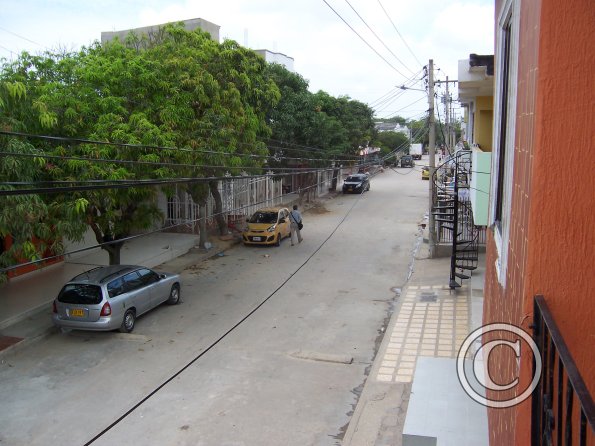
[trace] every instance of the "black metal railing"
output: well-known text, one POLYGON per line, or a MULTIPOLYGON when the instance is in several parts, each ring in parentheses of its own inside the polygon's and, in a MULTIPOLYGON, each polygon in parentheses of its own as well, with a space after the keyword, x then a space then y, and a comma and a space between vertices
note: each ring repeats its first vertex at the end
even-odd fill
POLYGON ((452 246, 449 284, 451 288, 461 287, 462 280, 471 278, 470 271, 477 268, 479 231, 474 224, 472 208, 470 200, 471 153, 463 150, 450 156, 433 171, 432 178, 433 183, 432 210, 435 219, 436 241, 441 244, 448 244, 452 246))
MULTIPOLYGON (((536 296, 534 300, 534 311, 533 336, 541 353, 542 377, 532 396, 531 446, 583 446, 595 444, 595 408, 593 400, 547 305, 543 296, 536 296)), ((536 369, 536 359, 534 361, 534 374, 536 369)))

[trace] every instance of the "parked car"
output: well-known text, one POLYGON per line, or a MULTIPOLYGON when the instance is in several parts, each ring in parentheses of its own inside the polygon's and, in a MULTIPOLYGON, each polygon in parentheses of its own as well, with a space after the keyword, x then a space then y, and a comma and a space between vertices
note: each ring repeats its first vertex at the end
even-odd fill
POLYGON ((118 329, 122 332, 130 332, 134 329, 136 318, 163 303, 174 304, 179 303, 181 282, 179 275, 170 273, 158 273, 142 266, 124 265, 112 265, 95 268, 78 275, 65 284, 54 301, 52 317, 54 325, 61 328, 100 331, 114 330, 118 329))
POLYGON ((429 172, 429 166, 423 166, 421 172, 421 176, 422 180, 429 180, 430 175, 429 172))
POLYGON ((414 161, 412 156, 410 155, 405 155, 401 157, 400 162, 400 166, 403 167, 414 167, 414 161))
POLYGON ((369 175, 365 174, 358 173, 358 174, 349 175, 344 181, 342 188, 342 193, 362 193, 370 190, 370 186, 369 175))
POLYGON ((264 208, 257 211, 247 221, 247 229, 242 233, 244 245, 252 244, 257 245, 269 245, 273 244, 279 246, 283 238, 290 236, 290 228, 289 209, 282 207, 273 207, 269 208, 264 208))

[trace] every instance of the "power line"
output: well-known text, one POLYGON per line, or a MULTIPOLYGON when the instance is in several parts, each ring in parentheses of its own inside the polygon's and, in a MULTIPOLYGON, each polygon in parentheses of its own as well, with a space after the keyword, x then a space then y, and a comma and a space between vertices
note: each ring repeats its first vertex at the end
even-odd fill
MULTIPOLYGON (((90 140, 86 139, 65 137, 30 134, 25 133, 0 130, 0 135, 15 136, 40 139, 50 141, 80 144, 88 144, 129 148, 138 149, 146 149, 166 151, 175 151, 193 153, 199 153, 232 156, 258 158, 265 158, 277 160, 279 158, 274 155, 265 155, 217 151, 202 149, 195 149, 175 147, 169 147, 138 144, 123 143, 104 141, 90 140)), ((320 158, 302 158, 280 157, 284 159, 321 160, 324 160, 320 158)), ((307 151, 305 150, 279 147, 275 146, 270 146, 270 148, 284 150, 288 150, 307 151)), ((255 146, 255 144, 237 142, 240 144, 255 146)), ((357 157, 354 155, 344 154, 344 156, 357 157)))
MULTIPOLYGON (((22 263, 8 267, 0 268, 0 274, 22 267, 30 266, 56 259, 69 255, 76 254, 99 248, 117 243, 123 243, 137 239, 146 236, 194 223, 210 218, 238 211, 242 211, 248 208, 256 206, 294 194, 295 193, 283 193, 280 195, 254 203, 223 211, 211 215, 207 217, 201 217, 185 221, 181 223, 170 225, 144 233, 133 235, 123 238, 106 242, 99 243, 96 245, 65 252, 57 255, 45 257, 40 259, 22 263)), ((299 192, 308 190, 319 186, 326 181, 320 181, 315 184, 304 188, 300 188, 299 192)), ((263 176, 256 177, 234 177, 239 179, 258 178, 263 176)), ((231 178, 227 177, 225 179, 229 180, 231 178)))
POLYGON ((396 68, 387 60, 374 48, 346 21, 326 0, 321 0, 349 27, 372 51, 373 51, 388 65, 395 71, 403 77, 407 78, 407 76, 405 75, 396 68))
POLYGON ((0 26, 0 29, 19 38, 39 46, 47 50, 50 50, 45 46, 26 37, 20 35, 3 27, 0 26))
POLYGON ((411 49, 401 34, 398 30, 396 26, 386 10, 382 4, 380 0, 377 0, 380 6, 384 12, 386 16, 391 23, 393 27, 403 42, 420 66, 422 66, 423 65, 416 56, 411 49))
MULTIPOLYGON (((247 179, 261 177, 264 175, 243 175, 241 176, 218 176, 187 178, 154 179, 132 180, 119 180, 119 182, 112 181, 102 180, 102 184, 89 184, 82 186, 43 187, 24 189, 0 189, 0 197, 5 196, 39 194, 54 194, 69 193, 83 191, 111 189, 122 189, 134 187, 141 187, 167 185, 182 184, 194 184, 222 180, 229 180, 235 178, 242 178, 247 179)), ((319 168, 305 171, 301 171, 297 174, 317 173, 316 172, 332 170, 334 168, 319 168)), ((266 174, 266 176, 273 177, 286 176, 288 173, 266 174)), ((47 181, 45 184, 52 183, 47 181)), ((69 182, 74 183, 75 181, 69 182)))
POLYGON ((376 33, 368 24, 352 5, 349 0, 345 0, 345 1, 360 19, 372 33, 381 44, 394 56, 397 61, 413 74, 414 72, 394 53, 376 33))

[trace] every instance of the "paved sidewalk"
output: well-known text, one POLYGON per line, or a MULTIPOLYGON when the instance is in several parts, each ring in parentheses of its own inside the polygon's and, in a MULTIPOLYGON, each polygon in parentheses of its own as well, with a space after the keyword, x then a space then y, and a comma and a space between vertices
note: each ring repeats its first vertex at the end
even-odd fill
POLYGON ((445 366, 454 370, 456 357, 461 344, 482 317, 472 312, 481 311, 481 305, 476 304, 472 291, 473 283, 483 287, 481 281, 465 281, 460 289, 450 290, 447 285, 451 258, 419 259, 415 262, 413 275, 396 300, 396 308, 386 328, 386 333, 375 359, 342 444, 346 446, 399 446, 409 443, 403 437, 405 425, 418 427, 421 421, 422 429, 429 438, 430 443, 413 443, 409 444, 468 445, 478 446, 487 445, 487 415, 484 407, 474 403, 454 385, 452 389, 440 389, 441 399, 436 398, 415 405, 422 407, 421 420, 417 409, 412 412, 412 382, 437 372, 442 373, 445 366), (463 423, 459 426, 450 425, 450 429, 465 436, 480 439, 472 443, 452 443, 449 432, 440 432, 440 419, 436 419, 429 413, 438 412, 444 420, 449 411, 463 423), (452 409, 465 405, 468 414, 458 413, 452 409), (440 440, 431 444, 431 437, 440 434, 440 440), (438 406, 435 411, 430 410, 432 405, 438 406), (423 370, 417 370, 422 363, 423 370), (473 422, 467 420, 470 414, 473 422), (467 406, 471 403, 470 412, 467 406))

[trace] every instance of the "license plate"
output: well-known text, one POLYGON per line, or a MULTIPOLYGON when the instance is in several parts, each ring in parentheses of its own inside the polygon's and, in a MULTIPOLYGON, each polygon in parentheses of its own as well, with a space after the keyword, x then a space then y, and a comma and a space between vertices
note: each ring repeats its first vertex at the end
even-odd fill
POLYGON ((73 309, 71 310, 70 311, 70 316, 73 317, 84 317, 84 310, 82 309, 73 309))
POLYGON ((262 238, 260 237, 253 237, 253 241, 262 241, 262 238))
POLYGON ((348 190, 351 191, 354 189, 351 187, 349 187, 348 190))

